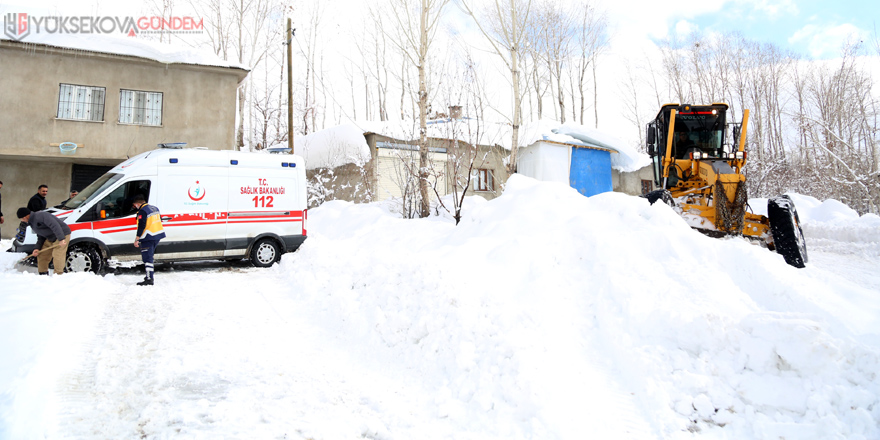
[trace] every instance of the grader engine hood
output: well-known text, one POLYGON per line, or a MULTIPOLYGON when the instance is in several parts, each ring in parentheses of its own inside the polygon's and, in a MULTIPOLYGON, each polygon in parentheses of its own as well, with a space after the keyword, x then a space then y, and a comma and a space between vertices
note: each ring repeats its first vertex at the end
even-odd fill
POLYGON ((727 199, 731 202, 735 201, 736 189, 740 183, 745 182, 745 176, 736 172, 726 161, 700 161, 699 168, 700 177, 707 182, 718 184, 719 182, 723 185, 727 199))

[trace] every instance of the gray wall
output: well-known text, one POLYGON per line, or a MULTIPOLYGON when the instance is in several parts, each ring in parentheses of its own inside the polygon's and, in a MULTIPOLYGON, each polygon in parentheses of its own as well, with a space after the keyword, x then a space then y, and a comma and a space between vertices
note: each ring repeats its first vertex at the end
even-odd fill
POLYGON ((637 196, 642 194, 641 181, 646 180, 650 181, 652 189, 656 189, 653 183, 653 171, 650 165, 633 172, 628 172, 622 173, 612 168, 612 181, 613 191, 637 196))

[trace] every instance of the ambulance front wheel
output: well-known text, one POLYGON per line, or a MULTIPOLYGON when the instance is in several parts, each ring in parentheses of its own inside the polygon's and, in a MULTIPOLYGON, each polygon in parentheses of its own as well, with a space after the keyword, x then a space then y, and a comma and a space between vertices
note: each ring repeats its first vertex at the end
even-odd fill
POLYGON ((66 272, 87 272, 100 273, 104 266, 104 261, 99 251, 92 246, 86 245, 76 245, 68 250, 66 265, 66 272))
POLYGON ((279 260, 281 255, 280 248, 275 240, 269 239, 262 239, 255 244, 252 249, 250 255, 250 262, 256 267, 269 267, 279 260))

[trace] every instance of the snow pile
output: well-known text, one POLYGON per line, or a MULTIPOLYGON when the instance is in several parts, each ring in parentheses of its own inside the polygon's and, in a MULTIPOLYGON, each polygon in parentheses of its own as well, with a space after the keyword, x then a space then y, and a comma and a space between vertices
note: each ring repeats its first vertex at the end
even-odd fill
POLYGON ((309 214, 314 234, 300 252, 284 260, 282 269, 290 274, 291 292, 319 313, 314 319, 340 328, 352 351, 382 353, 389 364, 402 365, 434 392, 438 416, 469 432, 482 432, 491 438, 578 438, 604 424, 580 420, 588 413, 598 420, 620 420, 629 410, 648 416, 627 421, 614 432, 653 432, 663 438, 686 430, 743 438, 877 438, 880 415, 877 338, 878 316, 845 299, 850 289, 809 280, 809 268, 799 271, 786 265, 780 256, 741 240, 714 240, 692 231, 670 208, 613 192, 585 198, 566 186, 513 175, 502 197, 473 208, 458 228, 440 222, 399 220, 379 208, 332 201, 309 214), (834 303, 837 315, 819 306, 834 303), (873 346, 860 341, 870 335, 873 346))
MULTIPOLYGON (((809 239, 808 248, 824 249, 840 253, 855 253, 874 258, 880 257, 880 216, 873 214, 866 214, 861 216, 854 210, 839 201, 832 199, 821 201, 813 197, 794 193, 788 194, 795 204, 804 234, 809 239)), ((762 198, 750 199, 750 206, 759 214, 766 215, 766 199, 762 198)))
MULTIPOLYGON (((0 253, 0 432, 0 438, 203 438, 566 439, 601 438, 880 439, 880 299, 871 285, 880 285, 877 260, 843 255, 845 265, 863 265, 870 280, 845 279, 817 265, 793 269, 779 255, 741 239, 711 239, 692 230, 670 207, 614 192, 585 198, 566 185, 513 175, 500 198, 468 204, 458 227, 445 216, 411 221, 396 217, 387 203, 357 205, 335 200, 309 212, 309 240, 271 270, 229 267, 206 272, 160 269, 154 289, 133 289, 139 272, 101 277, 84 274, 44 277, 12 270, 16 254, 0 253)), ((812 208, 803 202, 802 217, 837 218, 834 203, 812 208)))

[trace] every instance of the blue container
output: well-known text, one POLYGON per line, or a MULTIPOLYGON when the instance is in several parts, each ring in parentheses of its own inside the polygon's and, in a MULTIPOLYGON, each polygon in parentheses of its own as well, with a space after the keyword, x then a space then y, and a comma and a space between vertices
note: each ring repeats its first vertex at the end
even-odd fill
POLYGON ((586 196, 590 196, 601 193, 612 191, 612 185, 610 152, 606 150, 588 148, 572 147, 570 173, 570 186, 574 188, 580 193, 586 196))

